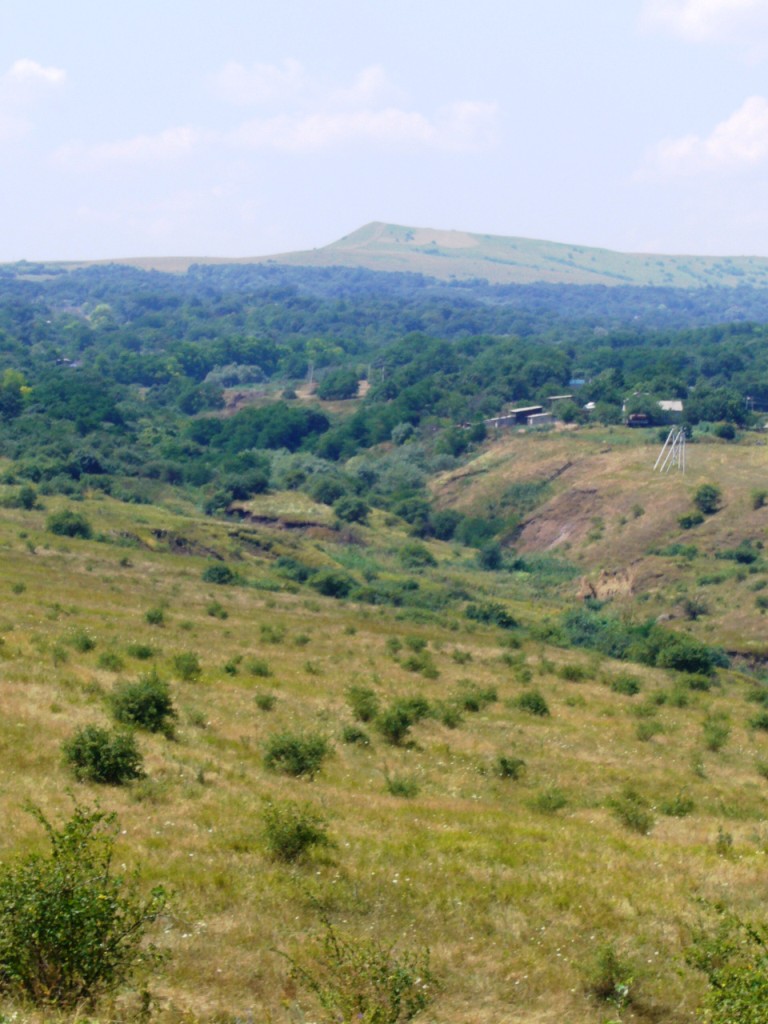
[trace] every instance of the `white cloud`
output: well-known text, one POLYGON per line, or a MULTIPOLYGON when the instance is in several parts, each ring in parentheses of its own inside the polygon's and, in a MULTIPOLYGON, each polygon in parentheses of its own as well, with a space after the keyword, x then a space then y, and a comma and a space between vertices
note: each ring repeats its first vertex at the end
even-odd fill
POLYGON ((717 124, 707 137, 692 134, 660 143, 649 156, 646 172, 667 175, 688 175, 714 171, 737 171, 751 168, 768 162, 768 99, 761 96, 754 96, 749 98, 728 118, 717 124))
POLYGON ((39 83, 56 86, 62 85, 66 81, 67 75, 65 70, 55 67, 46 67, 31 59, 24 58, 16 61, 5 74, 5 82, 26 84, 31 83, 39 83))
POLYGON ((54 160, 61 165, 77 168, 119 163, 128 164, 144 164, 171 160, 186 156, 194 150, 202 140, 202 136, 197 130, 187 127, 178 127, 167 129, 154 135, 142 135, 124 140, 87 146, 77 143, 62 147, 55 153, 54 160))
POLYGON ((329 98, 329 104, 344 106, 368 106, 372 104, 379 104, 388 100, 403 99, 400 93, 391 83, 384 69, 379 65, 373 65, 364 69, 359 73, 351 86, 334 91, 329 98))
POLYGON ((415 146, 454 151, 468 151, 484 148, 492 142, 497 109, 495 104, 463 102, 444 108, 433 120, 419 112, 392 107, 346 111, 321 112, 304 115, 284 115, 250 120, 239 126, 229 137, 235 146, 256 150, 275 150, 290 153, 318 152, 341 144, 359 142, 387 146, 415 146))
POLYGON ((753 36, 754 32, 768 27, 768 6, 764 0, 646 0, 642 18, 647 25, 664 28, 683 38, 696 42, 715 41, 736 38, 751 44, 755 42, 753 36))
POLYGON ((297 96, 305 86, 305 76, 301 63, 292 59, 285 59, 281 65, 257 64, 247 67, 237 62, 230 62, 211 78, 214 91, 223 99, 237 105, 254 105, 266 103, 275 100, 283 100, 297 96))

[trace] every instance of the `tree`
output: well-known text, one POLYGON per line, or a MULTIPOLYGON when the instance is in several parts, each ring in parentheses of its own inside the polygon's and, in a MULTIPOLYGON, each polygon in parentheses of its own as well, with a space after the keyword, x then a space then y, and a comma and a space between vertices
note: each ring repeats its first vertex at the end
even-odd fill
POLYGON ((113 874, 112 866, 114 843, 119 830, 116 815, 76 804, 72 817, 58 830, 37 807, 29 810, 46 831, 51 850, 47 855, 35 854, 0 868, 0 990, 38 1002, 71 1009, 81 1003, 92 1004, 99 996, 110 993, 138 974, 157 966, 164 958, 155 947, 143 944, 147 928, 162 912, 168 899, 162 887, 155 887, 146 898, 138 893, 137 875, 113 874))
POLYGON ((720 509, 722 502, 722 497, 720 489, 716 486, 712 484, 702 484, 697 490, 694 496, 693 501, 700 512, 706 515, 711 515, 715 513, 720 509))

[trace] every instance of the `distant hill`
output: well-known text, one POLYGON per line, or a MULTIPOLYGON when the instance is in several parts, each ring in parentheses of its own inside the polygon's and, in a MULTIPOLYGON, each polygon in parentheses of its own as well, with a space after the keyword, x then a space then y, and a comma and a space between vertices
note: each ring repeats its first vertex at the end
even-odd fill
MULTIPOLYGON (((94 262, 120 264, 181 274, 194 264, 236 264, 267 263, 313 267, 359 267, 375 271, 419 273, 442 280, 484 279, 495 284, 525 284, 540 282, 567 284, 646 285, 685 288, 736 286, 768 287, 768 259, 760 257, 731 257, 618 253, 610 250, 538 240, 373 222, 326 246, 313 250, 239 259, 180 257, 118 259, 94 262)), ((92 264, 80 262, 57 265, 71 269, 92 264)))

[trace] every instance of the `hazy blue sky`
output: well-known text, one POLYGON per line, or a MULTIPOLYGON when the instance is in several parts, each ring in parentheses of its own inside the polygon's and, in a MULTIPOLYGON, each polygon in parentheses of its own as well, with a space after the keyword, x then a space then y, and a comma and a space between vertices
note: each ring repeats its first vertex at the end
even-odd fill
POLYGON ((626 250, 768 255, 768 0, 132 0, 6 1, 0 4, 0 165, 2 172, 0 260, 157 255, 259 255, 324 245, 372 220, 546 239, 626 250))

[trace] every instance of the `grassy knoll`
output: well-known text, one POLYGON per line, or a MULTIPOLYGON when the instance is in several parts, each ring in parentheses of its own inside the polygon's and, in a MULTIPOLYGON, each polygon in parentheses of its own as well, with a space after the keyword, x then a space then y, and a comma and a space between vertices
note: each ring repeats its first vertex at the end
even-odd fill
MULTIPOLYGON (((31 800, 53 821, 67 816, 73 795, 117 811, 122 827, 118 856, 176 894, 154 937, 172 955, 165 972, 151 983, 154 1016, 164 1021, 230 1019, 252 1014, 254 1021, 323 1020, 277 950, 299 959, 326 917, 347 937, 395 942, 402 951, 429 948, 441 991, 423 1019, 444 1022, 602 1022, 621 1013, 623 1021, 693 1022, 703 987, 682 959, 703 897, 758 916, 768 837, 765 824, 768 733, 755 725, 761 691, 750 678, 725 670, 714 684, 545 645, 530 634, 573 602, 573 583, 537 589, 534 572, 480 572, 469 550, 429 542, 435 566, 403 570, 404 533, 381 516, 340 542, 327 528, 301 531, 198 518, 179 504, 175 511, 94 498, 73 505, 93 526, 94 539, 61 538, 46 531, 48 510, 0 510, 2 718, 0 722, 0 807, 11 826, 0 835, 2 861, 39 847, 39 828, 21 809, 31 800), (112 725, 109 696, 116 685, 151 671, 168 683, 178 716, 172 734, 137 732, 147 777, 120 788, 77 783, 62 761, 62 743, 84 724, 112 725), (263 836, 263 809, 267 801, 300 801, 326 822, 331 843, 290 864, 271 857, 263 836), (378 585, 412 579, 422 602, 397 606, 337 600, 294 578, 296 562, 378 585), (333 750, 312 780, 267 769, 265 747, 280 734, 323 737, 333 750), (422 709, 396 744, 376 721, 356 720, 349 695, 353 687, 371 692, 381 716, 397 702, 422 709), (593 972, 606 943, 627 966, 623 1009, 601 999, 593 972), (460 610, 467 599, 500 600, 524 627, 506 631, 465 618, 460 610), (229 585, 203 580, 211 565, 228 565, 236 576, 229 585)), ((651 453, 634 443, 622 453, 624 472, 651 453)), ((131 994, 104 1016, 138 1013, 131 994)), ((551 461, 561 457, 555 438, 537 443, 551 461)), ((689 482, 666 481, 686 504, 689 482)))

